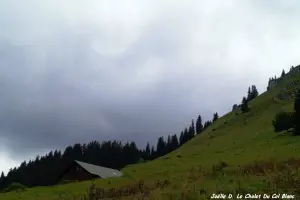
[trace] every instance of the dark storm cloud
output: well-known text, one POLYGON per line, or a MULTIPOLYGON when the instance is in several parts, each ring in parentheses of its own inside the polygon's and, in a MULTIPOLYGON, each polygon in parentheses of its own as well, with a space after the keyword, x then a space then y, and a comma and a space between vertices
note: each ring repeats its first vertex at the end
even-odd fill
MULTIPOLYGON (((185 118, 192 118, 184 112, 179 113, 176 109, 179 105, 185 108, 189 105, 184 105, 187 94, 176 91, 180 86, 180 76, 176 82, 168 80, 168 76, 159 75, 159 70, 165 66, 157 60, 154 56, 162 56, 155 50, 159 49, 158 42, 151 43, 151 39, 157 39, 146 34, 142 36, 141 43, 128 50, 128 54, 115 58, 100 55, 92 49, 85 37, 75 37, 73 41, 67 39, 56 46, 52 46, 50 50, 43 46, 27 46, 21 47, 9 45, 2 52, 2 70, 1 79, 3 83, 1 87, 1 120, 0 125, 3 136, 10 138, 8 145, 11 151, 16 151, 19 155, 19 150, 30 151, 30 147, 39 148, 49 148, 58 147, 80 141, 86 141, 94 139, 104 140, 109 138, 135 140, 143 145, 148 139, 156 140, 157 136, 180 131, 184 124, 185 118), (142 44, 143 38, 147 39, 146 44, 142 44), (39 62, 37 66, 31 66, 34 62, 39 62), (167 79, 155 79, 159 76, 167 79), (170 118, 170 115, 176 116, 177 113, 178 117, 170 118), (155 59, 147 61, 149 57, 155 59), (30 54, 34 51, 38 54, 30 54), (158 71, 153 71, 156 67, 158 71)), ((69 32, 65 32, 63 38, 73 38, 68 36, 69 32)), ((173 45, 165 43, 165 49, 172 48, 167 46, 173 45)))

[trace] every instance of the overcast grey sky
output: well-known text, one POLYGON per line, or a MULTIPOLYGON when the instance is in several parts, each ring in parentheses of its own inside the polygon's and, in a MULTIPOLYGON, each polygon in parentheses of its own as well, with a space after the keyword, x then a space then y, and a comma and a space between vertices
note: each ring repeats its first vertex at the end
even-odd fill
POLYGON ((255 84, 261 93, 265 91, 269 77, 281 73, 283 68, 287 70, 293 65, 300 64, 300 12, 300 2, 296 0, 253 0, 249 1, 233 0, 191 0, 187 1, 177 0, 129 0, 125 1, 109 0, 50 0, 46 1, 34 0, 1 0, 0 8, 0 170, 7 172, 9 168, 18 165, 25 159, 29 159, 55 148, 62 148, 72 143, 111 139, 126 140, 134 140, 140 145, 144 145, 148 141, 154 142, 161 135, 178 133, 200 114, 207 120, 212 118, 213 112, 219 112, 221 116, 229 111, 234 103, 239 104, 249 85, 255 84))

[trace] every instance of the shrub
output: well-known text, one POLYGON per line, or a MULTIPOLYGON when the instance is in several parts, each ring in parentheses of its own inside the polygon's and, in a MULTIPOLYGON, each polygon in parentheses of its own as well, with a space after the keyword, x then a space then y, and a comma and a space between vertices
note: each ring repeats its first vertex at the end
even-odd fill
POLYGON ((142 158, 141 157, 139 161, 137 161, 138 165, 140 163, 144 163, 148 162, 148 161, 142 158))
POLYGON ((62 180, 58 183, 61 184, 67 184, 72 183, 77 181, 75 180, 62 180))
POLYGON ((275 117, 275 118, 272 123, 274 128, 275 133, 276 132, 280 132, 286 130, 287 130, 293 127, 293 120, 294 114, 289 112, 285 112, 281 111, 282 112, 277 113, 275 117))
POLYGON ((12 183, 7 189, 6 187, 6 192, 17 191, 25 191, 26 190, 26 186, 23 185, 19 183, 12 183))
POLYGON ((229 166, 229 164, 223 161, 219 161, 219 163, 213 165, 212 167, 212 171, 214 172, 221 171, 225 168, 229 166))

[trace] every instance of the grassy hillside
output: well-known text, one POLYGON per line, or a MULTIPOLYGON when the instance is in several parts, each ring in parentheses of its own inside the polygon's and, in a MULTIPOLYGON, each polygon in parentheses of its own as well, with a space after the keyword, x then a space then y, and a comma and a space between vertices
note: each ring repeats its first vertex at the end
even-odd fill
MULTIPOLYGON (((239 112, 232 112, 222 117, 202 134, 197 136, 177 150, 167 155, 153 161, 129 166, 122 170, 127 176, 118 179, 100 180, 95 181, 96 187, 105 189, 105 193, 110 188, 130 187, 140 190, 133 185, 142 179, 147 187, 143 187, 143 191, 149 191, 147 199, 207 199, 214 193, 222 192, 226 194, 235 194, 262 192, 270 194, 283 192, 296 195, 300 192, 298 184, 300 180, 297 168, 300 164, 298 157, 300 150, 300 138, 286 133, 275 134, 273 130, 272 121, 276 113, 282 110, 291 111, 293 107, 293 100, 280 100, 276 97, 291 82, 300 79, 300 76, 294 76, 280 82, 277 86, 250 102, 250 112, 245 114, 239 112), (166 180, 164 187, 150 188, 157 180, 166 180)), ((34 200, 72 199, 71 195, 83 195, 87 190, 91 181, 49 187, 39 187, 20 192, 12 192, 0 195, 0 200, 11 200, 15 199, 34 200)), ((139 199, 142 194, 140 194, 134 198, 139 199)), ((126 199, 134 199, 133 195, 126 199)))

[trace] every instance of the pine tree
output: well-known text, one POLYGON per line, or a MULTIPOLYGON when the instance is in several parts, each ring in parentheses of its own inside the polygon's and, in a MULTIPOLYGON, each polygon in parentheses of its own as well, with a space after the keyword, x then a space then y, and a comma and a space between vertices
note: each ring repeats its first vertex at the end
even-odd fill
POLYGON ((251 99, 252 100, 256 98, 259 94, 255 85, 252 85, 251 99))
POLYGON ((250 101, 252 96, 252 92, 250 87, 249 86, 247 96, 247 100, 250 101))
POLYGON ((271 85, 272 78, 269 78, 267 89, 267 92, 270 88, 270 84, 271 85))
POLYGON ((172 151, 172 144, 171 137, 169 134, 167 139, 166 146, 166 150, 167 152, 165 153, 168 153, 172 151))
POLYGON ((196 122, 196 134, 200 134, 203 130, 202 117, 199 115, 196 122))
POLYGON ((135 143, 136 142, 131 142, 130 145, 131 155, 129 164, 133 164, 137 162, 139 159, 140 161, 139 153, 137 152, 139 152, 137 147, 135 143))
POLYGON ((179 142, 176 134, 174 134, 171 139, 172 147, 172 151, 178 148, 179 146, 179 142))
POLYGON ((4 184, 5 178, 3 170, 0 177, 0 190, 4 189, 4 184))
POLYGON ((154 146, 152 146, 151 149, 151 159, 155 159, 156 157, 156 152, 154 146))
POLYGON ((166 144, 163 137, 159 137, 157 144, 157 155, 158 157, 162 156, 166 154, 166 144))
POLYGON ((238 105, 236 104, 234 104, 232 108, 232 112, 233 111, 238 108, 238 105))
POLYGON ((191 124, 188 131, 188 140, 192 139, 194 137, 195 133, 195 129, 194 120, 192 120, 191 124))
POLYGON ((281 79, 282 77, 283 79, 286 74, 284 68, 281 75, 281 79))
POLYGON ((296 98, 294 104, 294 112, 295 110, 294 117, 294 134, 296 135, 300 135, 300 90, 298 90, 296 96, 296 98))
POLYGON ((248 104, 248 99, 247 101, 246 97, 243 97, 241 108, 241 111, 244 113, 249 111, 248 104))
POLYGON ((255 85, 252 85, 252 86, 248 88, 248 91, 246 100, 249 101, 250 101, 256 98, 258 95, 259 94, 255 85))
POLYGON ((146 160, 150 159, 151 155, 150 145, 151 144, 147 143, 145 151, 145 159, 148 159, 146 160))
POLYGON ((184 129, 183 138, 183 143, 185 143, 189 140, 189 136, 187 128, 184 129))
POLYGON ((179 140, 180 146, 184 144, 184 135, 183 130, 180 135, 179 140))
POLYGON ((217 112, 215 113, 214 113, 212 122, 213 121, 214 122, 218 120, 219 118, 219 116, 217 112))

